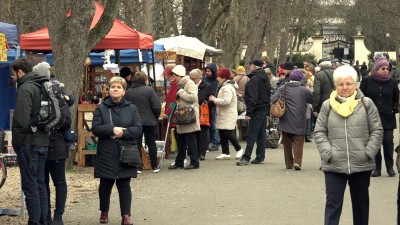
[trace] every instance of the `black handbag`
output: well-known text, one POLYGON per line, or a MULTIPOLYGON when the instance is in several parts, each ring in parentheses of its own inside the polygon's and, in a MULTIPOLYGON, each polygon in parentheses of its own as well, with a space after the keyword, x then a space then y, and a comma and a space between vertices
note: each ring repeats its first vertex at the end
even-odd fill
MULTIPOLYGON (((138 167, 142 165, 142 163, 140 153, 136 143, 132 144, 123 144, 121 140, 116 139, 117 143, 118 144, 120 153, 119 162, 122 166, 131 167, 138 167)), ((109 107, 110 123, 112 126, 113 122, 110 108, 109 107)))
POLYGON ((174 119, 174 123, 178 125, 182 125, 195 123, 196 121, 196 115, 193 105, 189 106, 182 106, 178 105, 175 110, 174 115, 175 115, 174 119))
POLYGON ((142 165, 142 163, 139 151, 137 145, 129 145, 123 146, 119 145, 120 152, 120 156, 119 161, 122 166, 133 167, 138 167, 142 165))

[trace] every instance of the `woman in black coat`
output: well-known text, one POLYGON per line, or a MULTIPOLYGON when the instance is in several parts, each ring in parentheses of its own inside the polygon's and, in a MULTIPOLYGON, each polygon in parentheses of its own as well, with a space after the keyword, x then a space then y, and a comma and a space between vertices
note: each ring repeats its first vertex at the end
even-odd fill
MULTIPOLYGON (((208 100, 210 98, 208 97, 212 95, 211 85, 207 82, 203 80, 203 74, 201 70, 199 69, 193 69, 189 74, 191 79, 192 79, 197 86, 198 88, 198 95, 199 111, 201 110, 201 106, 203 102, 207 103, 209 107, 209 111, 208 114, 210 115, 211 104, 210 104, 208 100)), ((209 142, 209 126, 206 126, 200 125, 201 130, 196 132, 196 135, 198 147, 199 160, 205 160, 205 156, 208 148, 209 142)))
POLYGON ((136 141, 141 136, 142 128, 140 118, 136 106, 131 103, 124 98, 127 83, 122 77, 113 77, 110 81, 109 97, 105 98, 102 104, 97 107, 94 113, 92 131, 98 138, 97 154, 95 163, 94 174, 95 178, 100 178, 99 193, 101 215, 100 218, 100 223, 108 223, 108 213, 112 188, 115 182, 119 193, 120 205, 122 220, 121 224, 132 224, 130 220, 131 210, 131 204, 132 196, 130 184, 131 178, 137 178, 137 167, 128 167, 122 166, 119 162, 120 150, 119 145, 136 145, 136 141))
MULTIPOLYGON (((383 148, 384 157, 388 175, 391 177, 395 176, 395 172, 393 169, 393 159, 394 145, 393 138, 394 140, 393 132, 396 127, 396 121, 395 114, 398 113, 399 93, 399 89, 396 82, 389 73, 389 64, 385 58, 380 58, 375 61, 374 66, 371 71, 371 75, 362 80, 360 87, 365 96, 371 98, 378 110, 384 131, 382 144, 383 148)), ((372 174, 372 177, 376 177, 381 176, 382 156, 379 150, 375 158, 376 168, 372 174)))

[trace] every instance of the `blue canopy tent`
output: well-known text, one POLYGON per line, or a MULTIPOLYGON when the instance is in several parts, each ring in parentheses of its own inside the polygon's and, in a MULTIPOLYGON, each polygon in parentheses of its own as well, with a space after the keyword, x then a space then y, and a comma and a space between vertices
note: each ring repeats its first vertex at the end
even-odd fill
POLYGON ((0 22, 0 33, 4 33, 8 44, 11 45, 18 45, 19 43, 19 36, 18 29, 16 25, 2 22, 0 22))
MULTIPOLYGON (((0 127, 5 130, 10 129, 10 109, 15 109, 16 97, 16 88, 10 85, 11 81, 10 71, 9 66, 15 58, 15 50, 14 53, 14 57, 8 58, 8 62, 0 62, 0 107, 0 127)), ((19 36, 18 29, 16 25, 2 22, 0 22, 0 33, 5 33, 6 40, 9 46, 18 45, 19 43, 19 36)), ((7 51, 7 55, 8 55, 10 51, 7 51)))

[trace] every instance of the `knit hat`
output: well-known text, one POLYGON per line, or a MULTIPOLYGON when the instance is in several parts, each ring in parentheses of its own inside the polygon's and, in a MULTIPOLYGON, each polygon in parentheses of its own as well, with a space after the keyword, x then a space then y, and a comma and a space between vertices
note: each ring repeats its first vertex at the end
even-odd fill
POLYGON ((263 67, 264 62, 260 60, 256 59, 257 60, 253 60, 253 61, 249 63, 252 64, 258 67, 263 67))
POLYGON ((239 73, 245 73, 245 68, 242 66, 238 66, 236 70, 237 73, 241 72, 239 73))
POLYGON ((279 69, 278 74, 278 75, 285 74, 283 69, 279 69))
POLYGON ((163 75, 168 77, 173 76, 172 71, 172 69, 175 67, 171 66, 168 66, 164 69, 163 74, 163 75))
POLYGON ((300 70, 297 69, 292 71, 291 72, 289 76, 289 79, 295 81, 300 81, 304 79, 305 78, 305 74, 300 71, 300 70))
POLYGON ((282 67, 282 69, 289 70, 294 70, 294 66, 292 62, 285 62, 282 67))
POLYGON ((186 76, 186 68, 184 66, 180 65, 176 65, 172 70, 172 73, 178 76, 182 77, 186 76))
POLYGON ((377 71, 380 68, 384 66, 387 66, 388 68, 389 64, 390 63, 388 63, 386 58, 384 57, 380 57, 382 58, 378 58, 374 63, 374 65, 373 70, 377 71))
POLYGON ((130 75, 132 75, 132 72, 130 68, 128 67, 125 67, 121 68, 120 72, 120 76, 124 78, 130 75))
POLYGON ((46 77, 50 78, 50 71, 51 65, 50 67, 49 63, 45 62, 41 62, 39 63, 35 66, 33 67, 32 71, 38 73, 38 74, 48 76, 46 77))

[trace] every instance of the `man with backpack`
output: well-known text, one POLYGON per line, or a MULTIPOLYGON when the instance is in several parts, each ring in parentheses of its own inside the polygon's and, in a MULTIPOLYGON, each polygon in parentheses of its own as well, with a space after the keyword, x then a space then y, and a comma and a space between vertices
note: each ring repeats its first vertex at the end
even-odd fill
MULTIPOLYGON (((74 137, 71 137, 70 121, 67 122, 60 129, 52 129, 50 132, 49 145, 45 170, 45 179, 46 189, 49 199, 47 220, 47 224, 58 225, 63 225, 63 221, 62 217, 64 212, 67 196, 67 186, 65 172, 65 164, 69 154, 69 146, 76 141, 74 137), (52 218, 50 195, 50 175, 55 189, 55 204, 54 215, 52 218)), ((60 111, 70 117, 70 112, 68 107, 73 105, 74 99, 71 95, 67 93, 64 87, 64 84, 60 82, 55 78, 54 74, 50 74, 50 65, 46 62, 42 62, 33 67, 33 72, 49 77, 53 87, 55 84, 61 93, 60 97, 64 99, 58 99, 59 103, 60 111)), ((70 120, 69 118, 64 120, 70 120)))
POLYGON ((45 185, 45 171, 46 157, 48 150, 49 138, 48 133, 37 128, 37 120, 41 106, 41 87, 37 85, 49 80, 47 76, 36 74, 32 72, 32 63, 26 59, 16 59, 10 66, 14 83, 17 82, 17 98, 12 127, 12 144, 17 156, 21 177, 21 181, 22 189, 25 195, 26 206, 29 213, 28 224, 36 225, 45 224, 45 220, 48 212, 48 198, 45 185))

